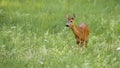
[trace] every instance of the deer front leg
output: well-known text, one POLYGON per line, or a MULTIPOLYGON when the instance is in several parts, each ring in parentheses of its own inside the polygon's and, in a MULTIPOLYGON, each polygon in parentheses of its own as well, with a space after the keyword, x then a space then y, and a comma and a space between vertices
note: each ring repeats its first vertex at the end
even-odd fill
POLYGON ((77 43, 76 47, 78 48, 78 46, 80 42, 78 41, 76 41, 76 45, 77 43))
POLYGON ((79 47, 83 47, 84 45, 84 41, 79 42, 81 43, 81 46, 79 47))

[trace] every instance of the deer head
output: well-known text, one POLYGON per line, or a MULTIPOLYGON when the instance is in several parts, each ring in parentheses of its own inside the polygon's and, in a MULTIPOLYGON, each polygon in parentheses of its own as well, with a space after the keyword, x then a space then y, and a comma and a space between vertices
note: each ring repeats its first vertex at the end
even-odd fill
POLYGON ((74 25, 75 15, 74 13, 73 16, 74 17, 70 17, 67 15, 65 15, 65 17, 67 20, 66 27, 72 27, 74 25))

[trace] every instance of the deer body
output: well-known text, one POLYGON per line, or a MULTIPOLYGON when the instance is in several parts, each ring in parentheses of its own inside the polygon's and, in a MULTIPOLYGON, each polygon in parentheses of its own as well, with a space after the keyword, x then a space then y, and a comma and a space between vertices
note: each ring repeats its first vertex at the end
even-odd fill
POLYGON ((68 21, 67 20, 66 26, 71 28, 74 34, 76 41, 77 46, 78 46, 80 42, 82 48, 84 46, 87 47, 87 45, 89 37, 89 30, 88 26, 84 23, 82 23, 78 26, 75 26, 74 23, 75 16, 74 14, 72 18, 69 18, 67 15, 66 17, 68 21))

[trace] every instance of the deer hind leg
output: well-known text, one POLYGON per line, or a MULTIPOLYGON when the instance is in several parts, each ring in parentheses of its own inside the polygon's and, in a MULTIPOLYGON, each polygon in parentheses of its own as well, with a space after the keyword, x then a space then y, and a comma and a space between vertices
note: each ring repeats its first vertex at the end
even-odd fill
POLYGON ((85 41, 85 47, 87 48, 88 41, 89 40, 85 41))

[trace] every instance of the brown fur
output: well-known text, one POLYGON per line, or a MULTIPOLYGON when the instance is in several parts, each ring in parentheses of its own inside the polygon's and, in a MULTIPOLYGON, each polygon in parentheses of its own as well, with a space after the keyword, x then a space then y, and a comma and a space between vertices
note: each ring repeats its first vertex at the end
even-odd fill
POLYGON ((88 39, 89 41, 89 30, 88 26, 84 23, 82 23, 78 26, 76 26, 74 25, 75 15, 72 16, 74 17, 70 18, 67 16, 66 15, 67 21, 66 26, 71 28, 75 36, 77 46, 78 46, 80 42, 81 46, 82 48, 83 46, 87 47, 88 39))

